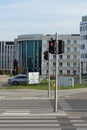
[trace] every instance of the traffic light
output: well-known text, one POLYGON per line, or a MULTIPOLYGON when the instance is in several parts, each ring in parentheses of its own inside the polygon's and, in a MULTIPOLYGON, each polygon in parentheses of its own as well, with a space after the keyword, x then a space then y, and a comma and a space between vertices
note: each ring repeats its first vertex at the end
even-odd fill
POLYGON ((56 41, 52 40, 50 41, 49 42, 49 53, 54 54, 55 54, 55 42, 56 41))
POLYGON ((44 59, 47 60, 49 59, 48 56, 49 58, 48 51, 45 51, 44 54, 44 59))
POLYGON ((60 54, 64 53, 64 41, 62 40, 58 40, 58 54, 60 54))

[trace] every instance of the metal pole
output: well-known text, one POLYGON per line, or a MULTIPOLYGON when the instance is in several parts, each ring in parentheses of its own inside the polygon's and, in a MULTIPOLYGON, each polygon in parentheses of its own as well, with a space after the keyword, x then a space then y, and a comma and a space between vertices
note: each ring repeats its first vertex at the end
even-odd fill
POLYGON ((79 73, 80 84, 82 83, 81 72, 81 59, 80 62, 80 75, 79 73))
POLYGON ((80 57, 79 70, 79 83, 81 84, 82 83, 82 79, 81 74, 82 73, 81 70, 82 70, 81 63, 81 50, 80 53, 80 57))
POLYGON ((55 47, 56 46, 55 59, 56 66, 55 67, 55 74, 56 78, 55 81, 56 79, 55 84, 55 96, 54 94, 55 99, 54 100, 55 104, 54 108, 54 112, 57 112, 57 101, 58 91, 57 93, 58 89, 58 59, 57 55, 58 49, 58 37, 56 32, 56 41, 55 45, 56 43, 55 47))
POLYGON ((50 97, 50 52, 49 54, 48 58, 49 56, 48 61, 48 69, 49 77, 48 84, 49 82, 48 91, 48 97, 50 97))

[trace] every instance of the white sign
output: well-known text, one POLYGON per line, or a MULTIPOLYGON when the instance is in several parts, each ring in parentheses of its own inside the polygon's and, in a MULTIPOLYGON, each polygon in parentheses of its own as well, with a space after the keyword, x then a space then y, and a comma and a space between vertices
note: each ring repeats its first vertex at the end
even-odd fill
POLYGON ((28 74, 29 80, 29 84, 36 84, 40 83, 40 81, 39 72, 29 72, 28 74))
POLYGON ((72 77, 59 77, 58 80, 58 85, 61 86, 70 86, 74 87, 74 78, 72 77))

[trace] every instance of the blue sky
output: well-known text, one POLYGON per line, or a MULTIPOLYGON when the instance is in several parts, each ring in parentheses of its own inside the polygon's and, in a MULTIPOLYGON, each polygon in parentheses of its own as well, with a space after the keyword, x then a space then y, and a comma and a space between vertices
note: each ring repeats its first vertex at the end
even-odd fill
POLYGON ((0 0, 0 40, 14 40, 18 35, 27 34, 55 34, 56 32, 59 34, 64 34, 79 33, 79 27, 82 16, 87 15, 87 0, 0 0))

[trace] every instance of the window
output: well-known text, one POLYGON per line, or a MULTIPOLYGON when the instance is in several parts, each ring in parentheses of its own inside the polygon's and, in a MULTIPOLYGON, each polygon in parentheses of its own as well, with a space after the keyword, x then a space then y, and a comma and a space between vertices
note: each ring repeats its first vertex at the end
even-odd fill
POLYGON ((77 42, 77 40, 72 41, 76 44, 77 42))
POLYGON ((87 52, 85 55, 85 58, 87 58, 87 52))
POLYGON ((63 63, 61 61, 59 64, 59 67, 62 67, 63 65, 63 63))
POLYGON ((67 52, 71 53, 70 52, 70 47, 68 47, 67 50, 67 52))
POLYGON ((54 63, 53 63, 53 67, 54 69, 56 64, 54 63))
POLYGON ((70 75, 70 70, 67 70, 67 75, 70 75))
POLYGON ((14 79, 27 79, 27 76, 19 76, 14 79))
POLYGON ((75 46, 73 49, 73 52, 77 52, 77 48, 75 46))
POLYGON ((73 70, 73 75, 76 75, 77 71, 75 70, 73 70))
POLYGON ((73 64, 73 67, 76 67, 77 65, 77 63, 75 61, 73 64))
POLYGON ((59 59, 62 60, 63 59, 63 55, 59 55, 59 59))
POLYGON ((87 40, 87 35, 83 35, 83 39, 82 37, 83 40, 87 40))
POLYGON ((73 59, 77 59, 77 55, 73 55, 73 59))
POLYGON ((54 54, 53 57, 54 61, 56 57, 54 54))
POLYGON ((81 58, 84 58, 84 54, 81 54, 81 58))
POLYGON ((62 75, 62 70, 59 70, 59 75, 62 75))
POLYGON ((82 31, 82 27, 80 27, 80 31, 82 31))
POLYGON ((85 49, 85 44, 82 44, 81 47, 81 49, 85 49))
POLYGON ((49 64, 47 61, 47 66, 48 68, 49 64))
POLYGON ((69 40, 67 40, 67 44, 70 44, 71 41, 69 40))
POLYGON ((67 55, 67 59, 70 59, 70 55, 67 55))
POLYGON ((85 26, 83 26, 83 32, 85 30, 85 26))
POLYGON ((67 67, 70 67, 70 62, 67 62, 67 67))

